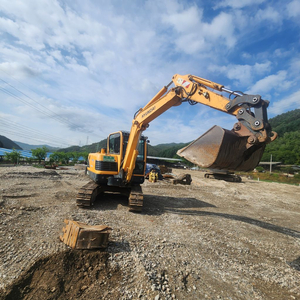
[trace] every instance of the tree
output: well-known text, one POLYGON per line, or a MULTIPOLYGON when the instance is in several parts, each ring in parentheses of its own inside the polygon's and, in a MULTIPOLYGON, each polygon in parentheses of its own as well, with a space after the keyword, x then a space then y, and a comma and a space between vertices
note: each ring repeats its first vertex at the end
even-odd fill
POLYGON ((81 152, 80 154, 84 159, 86 162, 88 159, 89 152, 81 152))
POLYGON ((17 164, 22 156, 21 157, 21 152, 14 149, 13 150, 11 153, 5 153, 5 159, 10 161, 15 164, 17 164))
POLYGON ((28 164, 32 164, 32 157, 26 157, 25 159, 28 164))
POLYGON ((61 152, 60 151, 61 158, 61 162, 64 164, 69 164, 69 160, 70 161, 72 157, 72 153, 70 152, 65 153, 61 152))
POLYGON ((59 158, 58 152, 53 152, 55 153, 50 154, 50 159, 51 163, 53 160, 55 163, 59 163, 60 156, 59 158))
POLYGON ((70 155, 72 159, 73 164, 74 163, 77 163, 80 156, 81 156, 80 152, 71 152, 70 155))
POLYGON ((33 158, 34 156, 37 160, 38 159, 39 164, 41 164, 41 161, 44 160, 47 154, 48 149, 44 146, 45 147, 33 149, 32 152, 33 158))
POLYGON ((55 152, 51 154, 50 155, 50 160, 54 161, 55 163, 68 164, 70 159, 72 158, 72 153, 70 152, 65 153, 60 151, 61 152, 55 152))
POLYGON ((272 161, 279 161, 285 164, 300 164, 300 130, 297 131, 284 133, 282 137, 278 137, 275 141, 267 145, 263 156, 261 161, 269 161, 272 153, 272 161))

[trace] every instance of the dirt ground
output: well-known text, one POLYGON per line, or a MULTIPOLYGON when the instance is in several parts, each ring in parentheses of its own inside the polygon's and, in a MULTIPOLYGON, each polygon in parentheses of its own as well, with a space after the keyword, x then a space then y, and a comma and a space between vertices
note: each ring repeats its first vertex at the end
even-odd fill
MULTIPOLYGON (((46 170, 19 166, 9 168, 3 166, 0 170, 0 299, 181 299, 300 299, 300 186, 255 181, 244 178, 242 183, 233 183, 204 178, 204 172, 189 171, 193 181, 190 186, 172 185, 170 181, 148 182, 143 183, 144 199, 144 209, 142 213, 128 212, 127 201, 123 196, 109 194, 97 200, 92 209, 78 209, 75 203, 76 193, 81 186, 89 181, 82 170, 46 170), (77 220, 91 225, 102 224, 112 227, 109 245, 105 251, 71 250, 59 240, 64 219, 77 220)), ((179 175, 182 170, 173 170, 175 175, 179 175)))

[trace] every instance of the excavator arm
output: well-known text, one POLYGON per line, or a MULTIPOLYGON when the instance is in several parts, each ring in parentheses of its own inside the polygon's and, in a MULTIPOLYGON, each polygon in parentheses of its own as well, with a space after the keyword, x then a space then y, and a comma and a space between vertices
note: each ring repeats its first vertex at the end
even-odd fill
POLYGON ((263 99, 258 95, 248 95, 230 90, 221 85, 202 78, 191 75, 174 75, 170 84, 164 87, 149 101, 145 107, 138 110, 133 119, 125 156, 122 165, 123 176, 126 182, 130 182, 138 153, 137 148, 141 133, 149 127, 149 123, 163 113, 173 106, 181 105, 184 101, 192 105, 199 103, 203 104, 236 117, 238 121, 231 131, 226 130, 216 126, 211 129, 206 133, 188 146, 178 151, 178 154, 195 163, 203 167, 211 167, 223 169, 238 170, 242 170, 247 171, 254 168, 258 164, 266 144, 272 141, 277 137, 276 133, 271 131, 267 116, 267 109, 269 102, 263 99), (229 97, 224 97, 221 92, 229 93, 229 97), (176 86, 168 89, 172 83, 176 86), (211 157, 209 158, 205 157, 208 153, 211 157))

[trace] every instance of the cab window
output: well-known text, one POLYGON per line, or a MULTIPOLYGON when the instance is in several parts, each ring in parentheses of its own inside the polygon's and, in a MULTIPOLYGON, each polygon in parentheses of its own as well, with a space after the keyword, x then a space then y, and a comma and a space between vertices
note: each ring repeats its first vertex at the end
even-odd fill
POLYGON ((109 153, 112 154, 120 154, 120 133, 114 133, 116 134, 111 134, 109 137, 109 153))
POLYGON ((138 147, 138 153, 139 153, 137 157, 137 160, 139 160, 143 161, 144 159, 144 141, 142 138, 139 142, 138 147))

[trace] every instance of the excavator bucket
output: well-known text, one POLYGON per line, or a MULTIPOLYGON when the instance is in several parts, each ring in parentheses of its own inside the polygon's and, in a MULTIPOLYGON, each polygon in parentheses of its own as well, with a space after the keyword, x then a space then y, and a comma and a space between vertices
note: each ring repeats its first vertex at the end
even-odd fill
POLYGON ((67 226, 63 228, 63 235, 59 238, 64 243, 74 249, 91 249, 106 248, 108 244, 108 240, 111 228, 104 225, 95 225, 93 226, 85 224, 84 223, 71 220, 64 220, 67 226))
POLYGON ((199 166, 205 168, 211 168, 223 170, 238 171, 249 171, 254 169, 258 164, 264 152, 265 144, 263 143, 257 145, 253 145, 247 148, 247 136, 240 136, 232 131, 224 129, 218 126, 214 126, 197 139, 187 146, 177 151, 178 155, 199 166))

